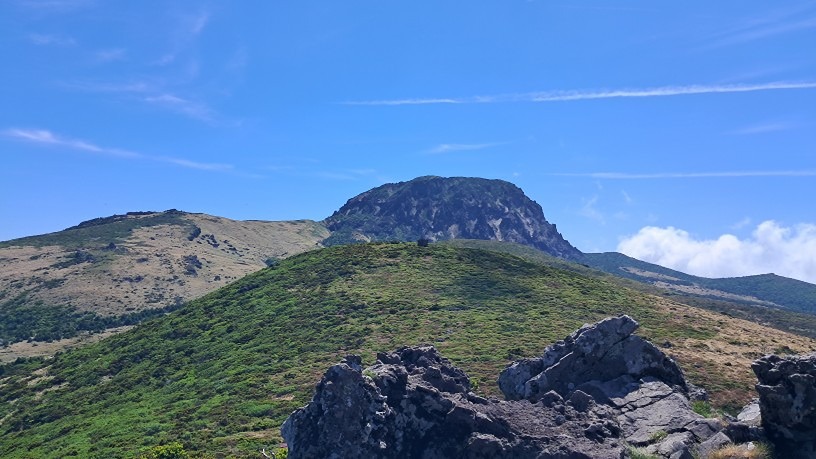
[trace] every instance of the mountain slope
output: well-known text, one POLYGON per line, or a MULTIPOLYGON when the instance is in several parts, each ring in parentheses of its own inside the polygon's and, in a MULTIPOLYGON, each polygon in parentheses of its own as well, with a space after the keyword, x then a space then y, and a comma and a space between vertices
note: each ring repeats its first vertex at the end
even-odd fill
POLYGON ((60 232, 0 242, 0 342, 11 342, 31 339, 45 341, 73 336, 80 331, 97 331, 108 327, 136 322, 143 317, 177 307, 183 302, 203 295, 281 258, 317 247, 329 233, 318 223, 305 220, 288 222, 238 221, 201 214, 192 214, 173 210, 164 212, 139 212, 91 220, 60 232))
POLYGON ((306 403, 325 368, 349 353, 360 353, 370 363, 376 351, 431 342, 458 366, 468 372, 484 394, 499 395, 493 378, 510 359, 535 355, 582 324, 611 315, 628 313, 642 323, 641 334, 654 342, 666 344, 694 382, 708 387, 717 406, 737 407, 752 395, 754 379, 748 366, 760 354, 785 348, 799 352, 815 348, 813 341, 635 291, 569 271, 534 264, 511 255, 445 246, 420 247, 415 244, 357 244, 313 251, 290 257, 276 266, 251 274, 170 314, 103 341, 58 356, 52 361, 21 362, 4 367, 0 382, 0 457, 132 457, 140 448, 179 439, 189 449, 216 455, 257 457, 259 449, 276 445, 279 425, 293 409, 306 403))
POLYGON ((461 238, 509 241, 530 245, 550 254, 569 259, 578 257, 581 253, 568 243, 545 218, 540 205, 528 198, 520 188, 506 181, 459 177, 448 178, 428 176, 404 182, 386 184, 363 193, 351 199, 324 222, 332 234, 323 244, 330 245, 359 241, 384 241, 388 240, 411 241, 426 238, 432 241, 461 238))
MULTIPOLYGON (((582 275, 600 279, 627 288, 649 294, 670 297, 674 301, 724 314, 795 334, 816 339, 816 315, 810 313, 798 312, 790 308, 770 307, 756 300, 745 301, 745 295, 737 295, 708 289, 719 294, 715 296, 707 296, 680 291, 664 285, 650 282, 657 276, 668 276, 672 274, 674 278, 694 279, 692 276, 655 265, 651 269, 652 275, 643 279, 633 275, 625 277, 583 264, 554 257, 529 246, 507 242, 457 239, 442 242, 442 244, 460 247, 488 250, 515 255, 534 263, 575 272, 582 275), (743 300, 728 300, 729 296, 743 300)), ((750 288, 755 279, 768 279, 770 284, 766 288, 784 284, 787 280, 794 284, 786 294, 796 297, 800 288, 812 288, 811 284, 772 275, 764 275, 739 278, 713 279, 699 278, 714 283, 721 281, 747 280, 749 284, 746 289, 750 288)), ((641 266, 648 264, 632 258, 641 266)), ((585 254, 591 256, 597 254, 585 254)))
POLYGON ((706 278, 687 274, 650 263, 641 261, 616 252, 583 254, 580 261, 594 268, 619 276, 651 284, 686 295, 717 299, 746 304, 784 308, 795 311, 816 314, 816 285, 772 274, 727 278, 706 278))

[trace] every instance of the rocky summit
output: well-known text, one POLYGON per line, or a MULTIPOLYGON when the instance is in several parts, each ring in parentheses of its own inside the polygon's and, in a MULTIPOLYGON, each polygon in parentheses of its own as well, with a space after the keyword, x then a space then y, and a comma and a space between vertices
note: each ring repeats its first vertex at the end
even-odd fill
POLYGON ((290 415, 282 429, 291 458, 323 457, 442 458, 627 458, 636 446, 645 453, 672 459, 690 459, 700 451, 708 452, 732 440, 719 420, 707 419, 691 410, 689 387, 679 367, 652 344, 632 334, 639 324, 625 315, 583 327, 567 338, 549 347, 540 358, 515 362, 502 372, 498 382, 508 401, 488 400, 471 393, 469 378, 431 347, 402 348, 394 353, 379 354, 377 363, 363 370, 359 356, 351 356, 328 370, 318 386, 312 402, 290 415))
POLYGON ((576 260, 582 253, 566 241, 553 225, 545 219, 541 206, 526 196, 520 188, 506 181, 459 177, 449 178, 426 176, 403 182, 386 184, 363 193, 351 199, 323 222, 332 233, 323 243, 329 245, 366 241, 386 241, 390 240, 411 241, 426 239, 433 241, 452 239, 477 239, 515 242, 531 246, 555 256, 576 260))

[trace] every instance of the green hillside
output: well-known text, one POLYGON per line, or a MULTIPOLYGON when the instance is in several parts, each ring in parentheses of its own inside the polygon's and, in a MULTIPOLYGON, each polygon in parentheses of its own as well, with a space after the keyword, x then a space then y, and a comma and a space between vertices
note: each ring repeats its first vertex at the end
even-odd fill
POLYGON ((641 261, 618 253, 584 254, 584 260, 591 264, 582 264, 551 256, 532 247, 510 242, 461 239, 455 239, 439 243, 456 247, 481 249, 511 254, 532 262, 556 268, 569 270, 587 276, 599 278, 623 287, 649 294, 671 297, 675 301, 757 323, 795 334, 816 339, 816 315, 787 308, 770 307, 749 302, 724 299, 710 296, 682 293, 653 285, 649 281, 654 280, 619 269, 623 266, 635 267, 678 279, 677 284, 692 285, 696 282, 702 282, 710 289, 727 289, 735 294, 740 291, 742 295, 762 297, 773 297, 778 301, 805 302, 810 301, 811 309, 816 306, 816 299, 813 285, 800 281, 770 274, 732 278, 710 279, 693 276, 641 261))
POLYGON ((508 254, 438 245, 420 247, 415 244, 369 244, 334 247, 297 255, 192 302, 173 313, 96 344, 58 355, 51 361, 22 361, 0 368, 0 458, 90 458, 135 457, 143 448, 175 441, 208 457, 257 457, 261 447, 274 447, 280 439, 278 428, 291 411, 307 402, 323 371, 347 353, 362 353, 366 362, 373 362, 374 352, 429 342, 472 376, 480 392, 498 396, 494 378, 511 359, 539 354, 546 346, 584 323, 627 312, 643 324, 639 333, 657 343, 671 343, 671 352, 679 354, 691 379, 711 389, 715 404, 735 408, 751 396, 750 369, 736 367, 760 350, 752 335, 773 347, 777 338, 798 351, 806 345, 781 332, 752 334, 735 343, 747 324, 687 307, 569 271, 536 264, 508 254), (726 364, 716 360, 726 342, 737 352, 726 364))

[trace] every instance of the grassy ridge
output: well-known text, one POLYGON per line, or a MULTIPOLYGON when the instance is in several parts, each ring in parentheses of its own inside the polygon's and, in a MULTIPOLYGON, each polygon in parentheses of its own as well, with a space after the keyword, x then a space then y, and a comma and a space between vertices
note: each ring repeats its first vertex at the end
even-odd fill
POLYGON ((134 229, 147 226, 170 225, 188 226, 192 229, 194 225, 183 218, 186 213, 175 210, 169 210, 161 213, 134 213, 130 215, 119 215, 91 220, 62 231, 41 235, 31 236, 0 242, 0 248, 15 246, 33 246, 37 247, 57 245, 69 248, 95 247, 95 244, 106 244, 120 242, 128 237, 134 229))
MULTIPOLYGON (((508 254, 443 246, 419 247, 414 244, 371 244, 334 247, 294 256, 191 303, 166 317, 152 320, 131 331, 56 357, 52 363, 22 362, 2 368, 6 375, 0 375, 0 458, 53 457, 132 457, 142 448, 179 439, 189 449, 219 457, 257 457, 259 448, 277 444, 280 424, 292 410, 309 401, 314 385, 326 368, 347 353, 360 353, 371 363, 375 352, 412 344, 432 343, 475 380, 481 392, 497 396, 495 378, 509 360, 539 354, 543 348, 584 323, 627 312, 642 323, 640 334, 656 342, 716 338, 717 323, 669 315, 654 306, 652 297, 601 280, 529 262, 508 254), (30 371, 44 366, 36 375, 33 379, 30 371)), ((731 380, 715 369, 690 373, 695 382, 717 388, 742 387, 740 397, 748 397, 744 384, 731 380)))

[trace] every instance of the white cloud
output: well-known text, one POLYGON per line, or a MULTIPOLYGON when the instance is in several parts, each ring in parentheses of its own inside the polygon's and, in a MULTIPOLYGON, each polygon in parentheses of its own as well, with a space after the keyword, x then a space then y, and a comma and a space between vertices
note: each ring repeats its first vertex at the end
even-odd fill
POLYGON ((192 46, 210 21, 210 13, 206 11, 201 11, 194 14, 189 14, 181 17, 176 27, 171 50, 160 57, 154 64, 160 66, 165 66, 174 63, 182 53, 192 46))
POLYGON ((73 46, 77 44, 73 37, 48 34, 30 33, 27 38, 30 42, 36 45, 43 46, 73 46))
POLYGON ((124 60, 126 58, 127 50, 120 48, 114 49, 106 49, 100 50, 94 53, 95 57, 98 62, 111 62, 120 60, 124 60))
POLYGON ((708 46, 714 48, 725 46, 736 45, 785 34, 816 28, 816 17, 813 16, 802 19, 803 10, 799 9, 780 16, 747 21, 744 25, 723 33, 720 37, 714 39, 708 46))
POLYGON ((755 84, 691 85, 609 90, 563 90, 515 94, 506 94, 468 97, 460 98, 422 98, 387 100, 353 101, 344 103, 350 105, 388 106, 409 105, 450 104, 506 103, 511 102, 553 102, 621 98, 639 98, 710 94, 733 93, 779 90, 812 89, 816 88, 816 82, 791 82, 780 81, 755 84))
POLYGON ((672 172, 650 173, 631 173, 609 172, 569 173, 555 173, 546 175, 573 177, 583 177, 599 179, 627 180, 648 179, 674 179, 697 178, 731 178, 754 177, 809 177, 816 176, 816 169, 812 170, 787 170, 745 171, 694 172, 672 172))
POLYGON ((50 12, 55 13, 66 12, 77 9, 92 6, 95 2, 95 0, 19 0, 18 4, 24 7, 43 12, 50 12))
POLYGON ((104 147, 82 140, 61 137, 47 130, 10 128, 0 131, 0 135, 18 140, 24 141, 47 146, 65 148, 102 155, 128 159, 136 159, 160 162, 172 164, 187 168, 211 171, 227 171, 232 170, 233 166, 226 164, 196 162, 181 158, 162 156, 153 156, 117 148, 104 147))
POLYGON ((434 154, 441 154, 453 152, 480 150, 497 146, 502 145, 502 143, 484 143, 480 144, 441 144, 433 147, 426 151, 427 153, 434 154))
POLYGON ((204 104, 179 97, 175 95, 167 93, 151 96, 144 98, 145 102, 163 107, 181 114, 204 121, 214 121, 215 114, 213 110, 204 104))
POLYGON ((633 203, 633 199, 625 190, 621 190, 622 195, 624 200, 626 203, 627 204, 631 204, 633 203))
POLYGON ((772 272, 779 275, 816 283, 816 224, 807 223, 786 227, 770 220, 760 223, 748 238, 741 239, 731 234, 724 234, 715 239, 697 239, 686 231, 672 227, 644 227, 636 234, 622 240, 617 247, 618 251, 632 257, 688 273, 708 277, 730 277, 768 273, 772 272))
POLYGON ((799 127, 798 124, 783 122, 766 122, 768 123, 757 124, 743 127, 729 132, 729 134, 738 135, 751 135, 790 130, 799 127))
POLYGON ((604 216, 602 212, 597 208, 597 205, 599 198, 596 194, 594 196, 588 199, 584 199, 582 206, 579 210, 579 214, 583 216, 596 221, 605 226, 606 221, 604 216))

